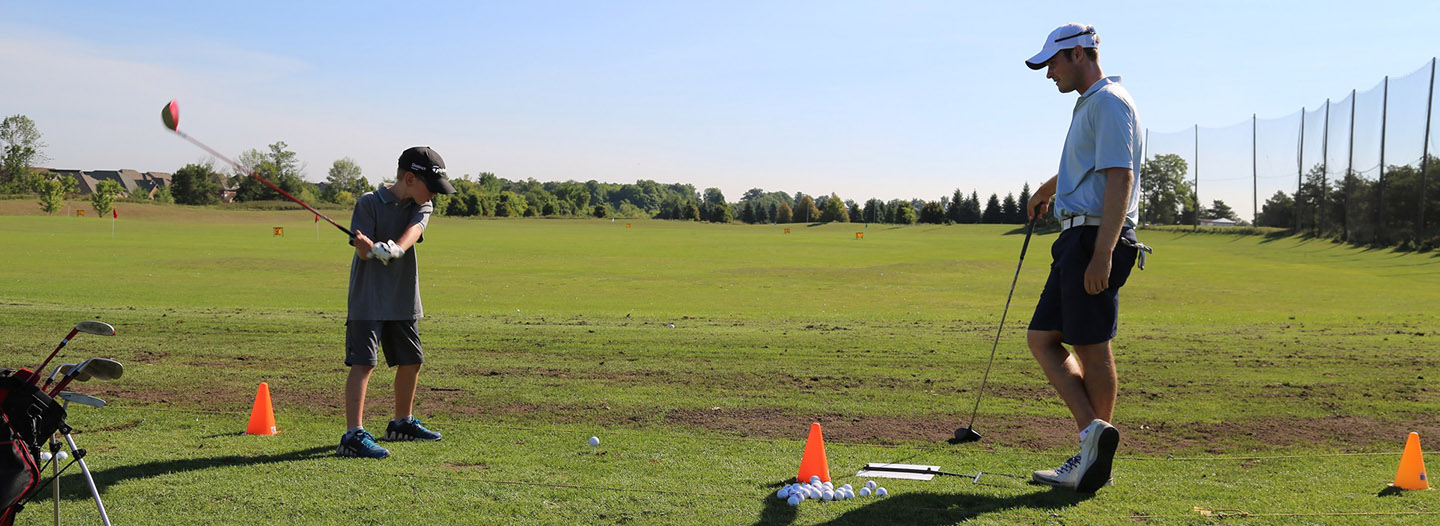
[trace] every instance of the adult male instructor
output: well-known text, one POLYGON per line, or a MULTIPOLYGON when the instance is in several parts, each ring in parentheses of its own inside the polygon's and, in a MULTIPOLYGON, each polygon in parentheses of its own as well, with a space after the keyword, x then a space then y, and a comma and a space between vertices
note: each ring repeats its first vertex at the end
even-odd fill
POLYGON ((1034 481, 1090 494, 1109 483, 1120 433, 1110 424, 1117 396, 1117 375, 1110 342, 1117 334, 1118 290, 1124 285, 1137 256, 1134 228, 1138 219, 1138 186, 1135 175, 1141 167, 1142 136, 1135 105, 1117 76, 1105 77, 1098 62, 1099 39, 1092 26, 1070 23, 1053 30, 1046 39, 1041 51, 1025 62, 1033 70, 1044 68, 1061 93, 1079 92, 1057 174, 1040 186, 1026 207, 1030 218, 1046 212, 1054 198, 1054 212, 1063 230, 1051 248, 1053 264, 1028 329, 1027 345, 1074 417, 1080 436, 1080 452, 1055 469, 1035 471, 1034 481))

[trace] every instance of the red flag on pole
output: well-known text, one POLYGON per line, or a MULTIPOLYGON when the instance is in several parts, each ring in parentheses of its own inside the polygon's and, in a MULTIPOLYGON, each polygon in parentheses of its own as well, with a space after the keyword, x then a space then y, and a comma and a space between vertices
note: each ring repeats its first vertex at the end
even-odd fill
POLYGON ((112 209, 112 218, 118 219, 118 209, 112 209))
POLYGON ((319 220, 319 216, 317 214, 314 218, 314 222, 317 223, 318 223, 319 220))

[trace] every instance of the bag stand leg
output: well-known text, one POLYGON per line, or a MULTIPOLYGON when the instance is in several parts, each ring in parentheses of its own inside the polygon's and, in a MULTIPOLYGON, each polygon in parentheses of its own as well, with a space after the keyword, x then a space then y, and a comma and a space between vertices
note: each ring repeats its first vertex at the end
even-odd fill
MULTIPOLYGON (((95 503, 101 519, 105 526, 111 526, 111 523, 90 471, 84 460, 83 455, 76 453, 79 451, 70 433, 66 432, 63 436, 71 451, 72 455, 75 455, 88 488, 95 503)), ((56 482, 57 500, 57 525, 58 523, 58 479, 56 482)))

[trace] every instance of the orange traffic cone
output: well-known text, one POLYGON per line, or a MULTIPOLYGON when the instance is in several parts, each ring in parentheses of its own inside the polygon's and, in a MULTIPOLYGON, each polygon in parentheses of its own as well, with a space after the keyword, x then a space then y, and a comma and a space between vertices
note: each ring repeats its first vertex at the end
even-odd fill
POLYGON ((273 412, 269 390, 267 383, 261 382, 259 386, 252 410, 251 416, 247 427, 246 434, 255 435, 273 435, 278 433, 273 412))
POLYGON ((828 470, 828 464, 824 447, 820 423, 812 423, 797 477, 797 481, 804 483, 808 482, 812 476, 819 476, 822 483, 831 480, 828 470))
POLYGON ((1397 488, 1408 490, 1430 490, 1425 470, 1424 463, 1419 440, 1418 433, 1411 432, 1408 437, 1398 470, 1392 485, 1397 488))

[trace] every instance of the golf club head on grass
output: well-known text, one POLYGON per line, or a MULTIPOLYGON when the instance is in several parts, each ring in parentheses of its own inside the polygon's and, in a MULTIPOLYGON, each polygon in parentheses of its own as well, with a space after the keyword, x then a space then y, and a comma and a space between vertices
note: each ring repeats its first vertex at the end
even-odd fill
POLYGON ((975 442, 981 439, 981 435, 971 427, 963 427, 957 429, 954 434, 954 437, 948 441, 952 444, 959 444, 975 442))
POLYGON ((104 400, 94 397, 78 393, 66 391, 59 393, 58 397, 68 402, 99 408, 103 407, 108 404, 104 400))
POLYGON ((95 335, 112 336, 116 334, 114 327, 107 323, 98 321, 82 321, 77 324, 75 328, 77 331, 95 335))
POLYGON ((118 379, 123 376, 124 366, 115 360, 104 358, 93 358, 83 362, 71 371, 76 380, 84 382, 90 379, 107 380, 118 379))

